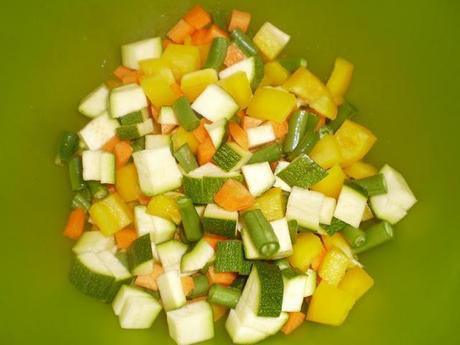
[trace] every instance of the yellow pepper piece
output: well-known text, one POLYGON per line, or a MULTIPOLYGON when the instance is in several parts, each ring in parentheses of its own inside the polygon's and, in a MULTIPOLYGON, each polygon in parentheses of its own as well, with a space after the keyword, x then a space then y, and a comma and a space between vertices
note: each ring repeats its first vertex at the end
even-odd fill
POLYGON ((173 148, 174 150, 178 150, 182 145, 186 143, 188 144, 190 149, 193 154, 196 154, 198 147, 199 143, 198 141, 192 132, 187 132, 184 128, 180 127, 173 133, 171 141, 172 139, 173 148))
POLYGON ((351 82, 354 66, 353 64, 346 60, 340 57, 338 57, 335 62, 333 70, 331 74, 327 83, 327 87, 332 95, 335 103, 340 106, 344 101, 343 97, 347 91, 351 82))
POLYGON ((92 220, 95 224, 105 236, 110 236, 132 223, 133 219, 133 214, 131 209, 126 203, 118 194, 114 193, 104 199, 93 204, 89 211, 92 220))
POLYGON ((141 79, 141 85, 145 93, 153 105, 159 108, 163 106, 168 106, 172 105, 179 96, 171 87, 171 84, 162 77, 160 76, 152 76, 141 79))
POLYGON ((327 196, 332 197, 337 199, 339 195, 346 177, 346 176, 342 169, 339 165, 335 165, 330 169, 328 171, 328 175, 323 179, 319 182, 312 186, 310 189, 324 194, 327 196))
POLYGON ((181 80, 181 88, 186 97, 191 101, 195 100, 204 90, 207 86, 214 83, 218 81, 217 73, 215 69, 211 68, 207 69, 191 72, 184 75, 181 80))
POLYGON ((176 199, 173 197, 162 194, 152 197, 148 204, 147 209, 147 213, 170 220, 176 224, 179 224, 181 220, 180 212, 177 206, 176 199))
POLYGON ((149 59, 143 60, 139 62, 140 70, 143 72, 144 76, 161 76, 166 81, 170 84, 172 84, 176 81, 172 72, 171 67, 165 60, 160 58, 155 59, 149 59))
POLYGON ((334 135, 326 135, 319 140, 313 148, 309 155, 312 159, 318 163, 322 168, 327 169, 331 168, 335 165, 340 164, 342 160, 341 152, 336 139, 334 135))
POLYGON ((324 235, 322 236, 322 240, 327 250, 332 250, 330 249, 336 248, 340 250, 347 256, 350 261, 349 262, 349 266, 351 267, 355 265, 356 264, 350 260, 354 259, 352 250, 348 243, 343 237, 340 233, 337 233, 332 236, 324 235))
POLYGON ((287 71, 278 61, 275 61, 265 64, 264 69, 264 77, 266 83, 269 83, 265 85, 279 86, 281 85, 288 79, 289 75, 289 71, 287 71))
POLYGON ((189 46, 173 44, 169 44, 162 55, 162 59, 168 63, 171 67, 176 80, 180 80, 182 76, 190 72, 197 71, 200 67, 200 63, 201 61, 199 48, 195 46, 189 46))
POLYGON ((358 161, 343 169, 347 176, 348 176, 355 179, 359 179, 369 177, 377 174, 378 170, 372 165, 364 162, 362 161, 358 161))
POLYGON ((285 205, 286 201, 281 188, 272 188, 257 198, 254 204, 250 209, 260 209, 263 214, 268 221, 278 220, 284 217, 285 211, 285 205))
POLYGON ((337 115, 337 107, 329 91, 320 79, 304 67, 301 67, 289 77, 283 85, 285 89, 304 99, 307 104, 322 115, 330 119, 335 119, 337 115))
POLYGON ((319 237, 313 234, 314 233, 303 233, 298 236, 293 246, 293 254, 288 259, 290 263, 293 267, 298 269, 302 271, 302 272, 306 272, 309 267, 315 258, 320 254, 323 249, 323 245, 319 237))
POLYGON ((354 297, 349 293, 340 289, 337 287, 330 284, 323 280, 316 289, 312 297, 307 314, 307 320, 324 324, 338 326, 344 322, 355 301, 354 297))
POLYGON ((229 94, 230 94, 240 107, 240 109, 244 109, 248 106, 251 99, 253 95, 249 80, 248 81, 247 74, 243 71, 235 73, 228 77, 219 81, 218 84, 221 87, 229 94))
POLYGON ((207 59, 211 45, 212 44, 202 44, 204 45, 199 45, 197 46, 199 50, 200 54, 200 66, 203 66, 205 63, 207 59))
POLYGON ((357 300, 363 296, 374 284, 373 278, 363 269, 359 267, 353 267, 348 270, 340 283, 338 287, 343 290, 351 294, 357 300))
POLYGON ((116 170, 116 189, 120 196, 127 202, 138 200, 141 195, 141 192, 139 184, 137 171, 135 165, 132 163, 130 163, 116 170))
POLYGON ((322 262, 318 272, 319 276, 330 284, 336 286, 342 279, 350 263, 348 257, 339 249, 335 247, 329 249, 322 262))
POLYGON ((247 112, 249 116, 265 120, 273 121, 277 123, 283 122, 288 116, 296 105, 296 97, 292 94, 283 90, 269 87, 258 88, 249 104, 247 112))
POLYGON ((375 143, 377 139, 371 131, 363 126, 349 120, 346 120, 335 134, 335 136, 339 145, 343 160, 341 165, 348 166, 362 159, 369 151, 375 143))

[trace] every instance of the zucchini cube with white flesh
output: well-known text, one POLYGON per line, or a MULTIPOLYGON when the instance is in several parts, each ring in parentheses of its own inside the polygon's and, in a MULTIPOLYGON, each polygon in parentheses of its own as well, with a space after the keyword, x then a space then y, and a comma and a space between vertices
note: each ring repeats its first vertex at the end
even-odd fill
POLYGON ((225 325, 226 329, 232 340, 236 344, 248 344, 255 343, 264 339, 269 336, 265 333, 247 326, 242 323, 235 310, 231 309, 225 325))
POLYGON ((209 303, 205 301, 194 302, 179 309, 167 312, 167 321, 170 337, 179 345, 186 345, 193 344, 213 338, 214 334, 213 312, 209 303))
POLYGON ((266 191, 272 187, 275 181, 275 177, 268 162, 264 162, 262 163, 258 163, 246 165, 242 167, 242 172, 244 176, 246 183, 251 194, 256 197, 262 194, 266 191))
POLYGON ((98 116, 107 111, 107 107, 109 94, 109 89, 103 84, 96 89, 88 95, 83 98, 80 103, 78 108, 79 112, 88 117, 93 118, 98 116))
POLYGON ((186 302, 186 298, 183 290, 181 278, 179 270, 171 270, 163 273, 157 278, 157 283, 159 290, 163 306, 166 311, 174 310, 183 306, 186 302))
POLYGON ((119 316, 119 321, 121 329, 146 329, 150 328, 162 309, 161 304, 153 297, 146 293, 144 296, 130 296, 126 300, 119 316))
POLYGON ((108 142, 110 139, 116 135, 116 130, 119 126, 119 122, 109 117, 108 112, 103 112, 102 114, 96 117, 87 124, 84 128, 80 130, 79 134, 81 138, 86 145, 90 150, 98 150, 102 148, 104 144, 108 142))
POLYGON ((311 269, 308 269, 306 273, 307 279, 304 292, 304 297, 307 297, 312 296, 316 288, 317 278, 317 272, 311 269))
POLYGON ((151 242, 150 236, 151 235, 147 234, 137 238, 130 246, 127 251, 127 256, 129 265, 131 272, 135 275, 144 275, 152 273, 154 268, 154 261, 151 242))
POLYGON ((299 312, 301 309, 304 297, 305 292, 305 288, 307 281, 307 276, 303 273, 295 270, 291 268, 288 268, 282 271, 284 288, 283 291, 283 297, 282 312, 299 312))
POLYGON ((139 151, 133 154, 134 161, 138 173, 140 186, 142 191, 145 195, 152 196, 179 188, 182 184, 182 174, 171 152, 169 147, 161 147, 161 148, 139 151))
POLYGON ((146 206, 139 205, 135 207, 134 212, 135 220, 135 224, 138 236, 142 236, 146 234, 150 234, 151 241, 156 244, 164 242, 169 240, 173 238, 176 231, 176 225, 172 222, 168 220, 161 217, 155 216, 148 214, 146 206))
POLYGON ((171 136, 169 135, 154 134, 152 135, 146 135, 145 138, 145 148, 146 150, 150 150, 159 148, 168 147, 169 148, 171 144, 171 136))
POLYGON ((117 128, 117 136, 122 140, 130 140, 139 138, 151 133, 153 133, 154 129, 153 119, 148 119, 144 121, 139 123, 127 125, 122 126, 117 128))
POLYGON ((165 106, 160 109, 160 114, 157 122, 163 125, 178 125, 179 123, 172 107, 168 106, 165 106))
POLYGON ((297 186, 303 188, 309 188, 323 179, 328 175, 327 171, 322 168, 308 156, 306 154, 302 154, 293 160, 288 166, 277 173, 277 176, 287 183, 290 187, 297 186))
POLYGON ((320 216, 320 224, 330 225, 333 217, 336 205, 336 199, 329 197, 325 196, 323 202, 321 209, 320 216))
POLYGON ((187 252, 188 246, 180 241, 175 240, 171 240, 160 244, 156 247, 159 258, 164 270, 165 271, 176 270, 180 270, 180 266, 183 255, 187 252))
POLYGON ((148 102, 143 90, 139 85, 135 84, 127 84, 114 89, 111 90, 109 102, 110 104, 110 113, 113 118, 118 118, 133 112, 139 111, 148 106, 148 102))
POLYGON ((397 171, 388 165, 385 165, 379 172, 383 174, 385 182, 387 186, 387 193, 385 194, 373 196, 370 198, 372 210, 373 210, 377 218, 388 221, 389 223, 394 224, 398 222, 406 216, 407 212, 417 201, 414 195, 403 176, 397 171))
POLYGON ((224 138, 226 131, 226 127, 227 121, 226 119, 222 119, 210 124, 205 124, 204 126, 207 132, 212 141, 215 148, 219 148, 224 138))
POLYGON ((83 178, 86 181, 99 181, 105 184, 111 184, 115 183, 115 158, 114 154, 108 152, 98 151, 87 151, 82 152, 83 178))
POLYGON ((288 199, 286 214, 287 220, 296 220, 300 226, 315 231, 320 231, 320 217, 323 204, 325 197, 324 195, 318 192, 312 191, 297 187, 293 187, 290 195, 288 199))
POLYGON ((147 108, 142 109, 142 110, 130 113, 119 118, 118 119, 118 120, 122 126, 129 125, 131 125, 141 123, 149 119, 149 113, 147 109, 147 108))
POLYGON ((205 208, 202 221, 203 229, 205 232, 223 236, 225 237, 232 238, 236 237, 237 226, 238 220, 238 211, 229 211, 222 208, 215 204, 208 204, 205 208))
POLYGON ((275 59, 288 43, 291 37, 269 22, 265 22, 256 34, 253 39, 253 40, 256 45, 265 56, 270 60, 275 59))
POLYGON ((220 79, 225 79, 236 73, 240 72, 244 72, 246 75, 249 82, 250 84, 253 81, 256 73, 255 63, 255 59, 254 57, 250 57, 234 64, 218 73, 220 79))
POLYGON ((128 285, 123 285, 118 292, 112 303, 112 308, 114 312, 115 315, 119 316, 127 300, 132 297, 139 296, 149 296, 151 295, 147 293, 141 289, 137 287, 128 285))
POLYGON ((334 217, 356 228, 358 228, 361 222, 365 207, 367 203, 367 197, 358 190, 346 185, 345 184, 342 188, 338 199, 336 208, 334 213, 334 217))
POLYGON ((234 171, 239 169, 248 162, 252 155, 250 151, 244 149, 237 144, 233 142, 227 142, 219 148, 213 157, 214 162, 221 168, 227 172, 234 171))
POLYGON ((121 48, 122 60, 122 64, 127 67, 135 70, 139 70, 139 61, 149 59, 159 58, 162 53, 162 42, 160 37, 156 37, 123 45, 121 48))
POLYGON ((115 167, 116 163, 114 154, 109 152, 103 152, 101 156, 100 165, 101 165, 100 174, 100 182, 103 184, 114 184, 115 182, 115 167))
POLYGON ((182 256, 181 263, 181 272, 192 272, 197 271, 205 267, 208 262, 214 257, 214 250, 212 246, 205 240, 201 238, 194 246, 192 250, 182 256))
POLYGON ((192 104, 192 109, 204 117, 212 122, 215 122, 222 119, 229 119, 238 111, 239 107, 230 95, 217 85, 211 84, 204 90, 192 104))
POLYGON ((276 140, 276 136, 273 127, 270 123, 268 123, 255 127, 246 129, 248 139, 249 147, 252 148, 268 143, 272 142, 272 141, 276 140))
POLYGON ((115 247, 115 239, 111 236, 108 237, 103 235, 100 231, 85 231, 72 249, 72 250, 76 255, 89 252, 92 253, 96 253, 107 250, 112 251, 115 247))
POLYGON ((116 295, 122 285, 130 282, 131 278, 131 274, 122 262, 112 252, 108 251, 102 251, 97 254, 99 258, 110 271, 114 279, 114 281, 108 293, 107 301, 112 301, 116 295))
POLYGON ((278 173, 289 165, 289 162, 285 161, 279 161, 274 173, 275 175, 275 180, 274 187, 276 187, 280 188, 284 191, 289 192, 291 192, 291 187, 279 177, 277 175, 278 173))

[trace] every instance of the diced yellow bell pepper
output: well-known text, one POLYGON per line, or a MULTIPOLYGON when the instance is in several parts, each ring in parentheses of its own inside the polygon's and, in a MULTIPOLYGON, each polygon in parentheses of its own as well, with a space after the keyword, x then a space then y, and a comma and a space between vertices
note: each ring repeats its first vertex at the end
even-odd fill
POLYGON ((368 163, 362 161, 358 161, 353 163, 344 169, 345 174, 350 177, 355 179, 359 179, 369 177, 377 174, 378 170, 372 165, 368 163))
POLYGON ((374 218, 374 215, 371 209, 367 203, 366 205, 363 213, 362 220, 360 221, 364 222, 366 221, 374 218))
POLYGON ((199 50, 200 54, 200 66, 203 66, 205 63, 207 59, 211 45, 212 44, 202 44, 204 45, 199 45, 197 46, 199 50))
POLYGON ((304 67, 301 67, 289 77, 283 85, 284 88, 289 91, 300 97, 312 108, 324 116, 330 119, 335 119, 337 115, 337 107, 329 91, 320 79, 304 67))
POLYGON ((164 80, 170 84, 173 84, 175 81, 175 79, 170 66, 165 60, 160 58, 150 59, 143 60, 139 62, 140 69, 145 76, 161 76, 164 80))
POLYGON ((288 79, 289 75, 289 71, 284 68, 278 61, 275 61, 265 64, 264 69, 264 80, 266 77, 266 82, 267 84, 264 85, 279 86, 281 85, 288 79))
POLYGON ((270 23, 266 21, 262 26, 253 38, 253 41, 267 59, 271 60, 275 59, 287 44, 291 37, 270 23))
POLYGON ((346 60, 340 57, 338 57, 335 62, 333 70, 331 74, 327 83, 327 87, 332 95, 334 100, 337 105, 341 105, 344 101, 343 97, 347 91, 351 82, 354 66, 353 64, 346 60))
POLYGON ((105 236, 110 236, 132 223, 133 219, 133 214, 131 209, 121 197, 118 194, 114 193, 104 199, 93 204, 89 211, 92 220, 95 224, 105 236))
POLYGON ((191 101, 195 100, 204 90, 207 86, 214 83, 218 81, 218 78, 216 70, 212 68, 191 72, 184 75, 181 80, 181 88, 186 97, 191 101))
POLYGON ((307 320, 324 324, 338 326, 342 324, 347 317, 349 312, 353 306, 355 301, 354 297, 349 293, 340 289, 337 287, 330 284, 323 280, 318 286, 315 291, 310 302, 306 318, 307 320))
POLYGON ((318 273, 321 278, 326 281, 330 284, 336 286, 342 279, 350 263, 348 256, 339 249, 335 247, 329 249, 322 262, 319 269, 318 273))
POLYGON ((357 300, 363 296, 374 284, 373 278, 363 269, 359 267, 353 267, 348 270, 340 283, 338 287, 343 290, 351 294, 357 300))
POLYGON ((166 81, 163 77, 159 76, 152 76, 141 79, 141 85, 145 93, 153 105, 159 108, 163 106, 168 106, 172 105, 179 96, 172 88, 170 83, 166 81))
POLYGON ((315 258, 320 254, 323 249, 323 245, 321 239, 317 236, 312 233, 303 233, 298 236, 293 246, 293 254, 288 259, 290 263, 293 267, 298 269, 302 271, 302 272, 306 272, 309 267, 315 258))
POLYGON ((250 83, 245 72, 242 71, 235 73, 228 77, 219 81, 218 84, 221 87, 229 94, 230 94, 240 107, 240 109, 244 109, 248 106, 251 99, 253 95, 250 83))
POLYGON ((193 133, 191 132, 187 132, 184 128, 180 127, 173 133, 171 140, 172 140, 173 148, 174 150, 178 150, 181 146, 187 143, 190 149, 193 154, 196 154, 198 147, 199 143, 197 139, 193 133))
POLYGON ((137 171, 135 165, 132 163, 130 163, 116 170, 116 189, 120 196, 127 202, 138 200, 141 195, 141 192, 139 184, 137 171))
POLYGON ((342 162, 342 166, 348 166, 362 159, 369 151, 375 143, 377 139, 371 131, 363 126, 349 120, 346 120, 335 134, 335 136, 339 145, 343 160, 342 162))
POLYGON ((170 64, 171 68, 176 80, 180 80, 182 76, 188 73, 198 70, 200 67, 201 58, 200 57, 200 51, 198 47, 194 46, 189 46, 173 44, 169 44, 163 53, 162 57, 166 62, 170 64))
POLYGON ((330 169, 328 171, 328 175, 323 179, 319 182, 312 186, 311 187, 312 190, 323 193, 327 196, 332 197, 337 199, 346 178, 346 176, 342 169, 339 165, 335 165, 330 169))
POLYGON ((341 163, 342 159, 341 153, 335 136, 331 135, 326 135, 319 140, 313 148, 309 155, 314 161, 324 169, 328 169, 336 165, 341 163))
POLYGON ((324 235, 322 236, 322 240, 327 250, 331 250, 333 248, 337 248, 341 250, 348 258, 350 260, 350 265, 348 266, 352 267, 356 264, 351 261, 352 260, 354 259, 353 252, 347 241, 346 241, 340 233, 337 233, 332 236, 324 235))
POLYGON ((258 89, 249 104, 247 112, 249 116, 265 120, 273 121, 277 123, 283 122, 288 116, 296 105, 296 97, 292 94, 283 90, 270 87, 264 87, 258 89))
POLYGON ((263 214, 268 221, 278 220, 284 217, 285 211, 285 206, 286 202, 285 197, 281 188, 272 188, 257 198, 254 204, 250 209, 260 209, 263 214))
POLYGON ((147 213, 170 220, 176 224, 180 224, 181 218, 180 213, 176 201, 174 197, 163 194, 152 197, 148 204, 147 209, 147 213))

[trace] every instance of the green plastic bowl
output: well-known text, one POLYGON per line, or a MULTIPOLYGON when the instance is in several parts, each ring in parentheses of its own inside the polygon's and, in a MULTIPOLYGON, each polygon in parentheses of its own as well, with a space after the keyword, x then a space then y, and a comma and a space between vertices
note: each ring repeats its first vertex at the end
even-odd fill
MULTIPOLYGON (((286 54, 306 56, 311 70, 326 79, 336 56, 346 57, 356 65, 353 83, 347 98, 361 110, 357 120, 372 129, 379 139, 368 160, 378 166, 388 162, 404 174, 420 201, 396 227, 396 240, 361 256, 366 269, 375 279, 375 286, 359 301, 342 327, 335 328, 308 323, 289 337, 279 334, 266 340, 264 344, 460 344, 458 325, 460 318, 460 230, 458 225, 460 104, 458 93, 460 50, 459 2, 444 0, 331 1, 294 0, 280 1, 206 0, 200 2, 224 20, 233 7, 253 13, 252 30, 269 20, 292 36, 286 54)), ((3 1, 0 13, 1 129, 1 208, 2 232, 0 300, 0 344, 81 344, 116 345, 171 344, 163 314, 150 330, 128 331, 120 329, 110 307, 83 295, 70 285, 68 277, 72 243, 62 235, 71 195, 66 171, 52 164, 59 135, 64 129, 77 130, 87 121, 76 110, 79 99, 107 78, 120 62, 120 44, 166 32, 191 5, 193 1, 116 0, 82 1, 3 1)), ((222 322, 217 325, 216 336, 209 344, 231 344, 222 322)))

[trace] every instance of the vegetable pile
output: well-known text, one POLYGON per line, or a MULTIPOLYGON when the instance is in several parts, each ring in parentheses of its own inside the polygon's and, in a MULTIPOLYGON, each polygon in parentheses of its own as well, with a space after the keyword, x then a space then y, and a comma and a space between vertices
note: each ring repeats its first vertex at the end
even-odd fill
POLYGON ((267 21, 252 38, 247 33, 251 18, 249 13, 233 10, 227 31, 212 23, 212 17, 201 6, 195 6, 167 34, 167 38, 150 38, 122 46, 122 65, 115 70, 113 77, 80 101, 79 112, 92 119, 78 133, 66 132, 61 140, 56 161, 59 165, 67 164, 73 193, 72 208, 64 235, 76 241, 69 281, 80 291, 112 305, 121 327, 127 329, 150 328, 163 308, 166 312, 170 336, 179 344, 192 344, 214 337, 214 322, 224 317, 227 331, 234 343, 254 343, 281 331, 288 335, 306 321, 338 326, 343 323, 352 307, 374 283, 356 256, 393 238, 393 225, 403 219, 416 200, 402 175, 387 164, 379 170, 362 160, 377 140, 371 131, 351 119, 358 112, 344 97, 352 78, 353 64, 339 57, 326 84, 310 71, 304 58, 279 56, 291 37, 267 21))

